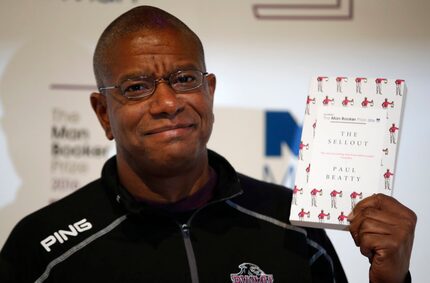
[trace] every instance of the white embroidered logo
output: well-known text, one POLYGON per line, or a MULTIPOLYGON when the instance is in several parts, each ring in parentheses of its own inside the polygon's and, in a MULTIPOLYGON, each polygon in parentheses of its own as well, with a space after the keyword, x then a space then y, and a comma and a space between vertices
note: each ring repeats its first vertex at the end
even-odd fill
POLYGON ((84 218, 84 219, 78 221, 72 224, 68 225, 69 230, 59 230, 53 233, 53 235, 50 235, 44 239, 40 242, 47 252, 51 251, 50 245, 51 246, 57 242, 57 241, 61 244, 68 240, 68 236, 78 236, 78 233, 83 232, 92 228, 92 224, 89 222, 84 218))
POLYGON ((230 274, 231 282, 236 283, 273 283, 274 279, 272 274, 267 274, 256 265, 252 263, 243 263, 239 265, 240 270, 238 273, 234 273, 230 274))

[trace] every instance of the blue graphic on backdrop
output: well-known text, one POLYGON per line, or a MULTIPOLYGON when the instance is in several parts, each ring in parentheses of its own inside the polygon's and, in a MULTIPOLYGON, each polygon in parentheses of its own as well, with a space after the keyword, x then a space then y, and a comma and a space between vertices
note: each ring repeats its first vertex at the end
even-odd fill
POLYGON ((265 117, 265 157, 278 157, 282 159, 282 146, 287 145, 290 151, 293 155, 290 160, 285 160, 286 167, 282 176, 278 176, 276 177, 274 172, 268 161, 263 167, 263 180, 281 184, 291 188, 294 186, 294 181, 296 169, 296 163, 298 155, 300 142, 301 138, 302 126, 298 124, 289 112, 279 111, 267 111, 265 117))
POLYGON ((299 147, 301 136, 302 128, 294 119, 289 112, 273 111, 266 111, 266 125, 265 142, 266 140, 265 149, 265 156, 270 157, 281 156, 281 149, 283 144, 287 144, 292 153, 297 157, 298 155, 299 147))

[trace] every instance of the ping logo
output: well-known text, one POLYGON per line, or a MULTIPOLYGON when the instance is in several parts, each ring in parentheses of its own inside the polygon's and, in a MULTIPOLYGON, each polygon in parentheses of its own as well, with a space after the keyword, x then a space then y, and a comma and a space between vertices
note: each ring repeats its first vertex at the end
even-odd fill
POLYGON ((59 230, 50 235, 44 239, 40 242, 41 244, 47 252, 51 252, 51 246, 57 242, 61 244, 67 241, 69 236, 76 236, 80 233, 89 230, 93 227, 91 223, 86 220, 88 219, 83 219, 67 226, 69 230, 59 230))

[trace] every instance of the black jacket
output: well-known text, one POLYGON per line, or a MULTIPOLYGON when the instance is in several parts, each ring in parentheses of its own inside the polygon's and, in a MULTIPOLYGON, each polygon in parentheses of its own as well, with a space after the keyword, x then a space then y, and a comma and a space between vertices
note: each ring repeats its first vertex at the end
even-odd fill
POLYGON ((24 218, 13 230, 0 254, 0 282, 194 282, 347 282, 346 278, 335 251, 323 230, 291 226, 288 221, 292 192, 283 187, 259 181, 237 173, 225 159, 213 152, 209 151, 210 166, 217 172, 218 179, 213 200, 197 210, 174 217, 161 209, 142 204, 134 200, 118 181, 115 158, 110 159, 104 166, 101 178, 89 184, 63 199, 48 206, 24 218))

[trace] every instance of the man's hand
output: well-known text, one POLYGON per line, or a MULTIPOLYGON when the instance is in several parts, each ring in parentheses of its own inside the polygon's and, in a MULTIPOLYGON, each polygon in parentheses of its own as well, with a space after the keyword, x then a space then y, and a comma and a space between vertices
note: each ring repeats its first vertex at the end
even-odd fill
POLYGON ((393 198, 382 194, 376 194, 361 201, 356 206, 348 218, 350 222, 350 231, 356 245, 359 246, 362 254, 369 258, 371 265, 369 273, 369 278, 371 283, 400 282, 404 282, 406 276, 408 271, 414 236, 414 232, 417 218, 414 212, 393 198))

